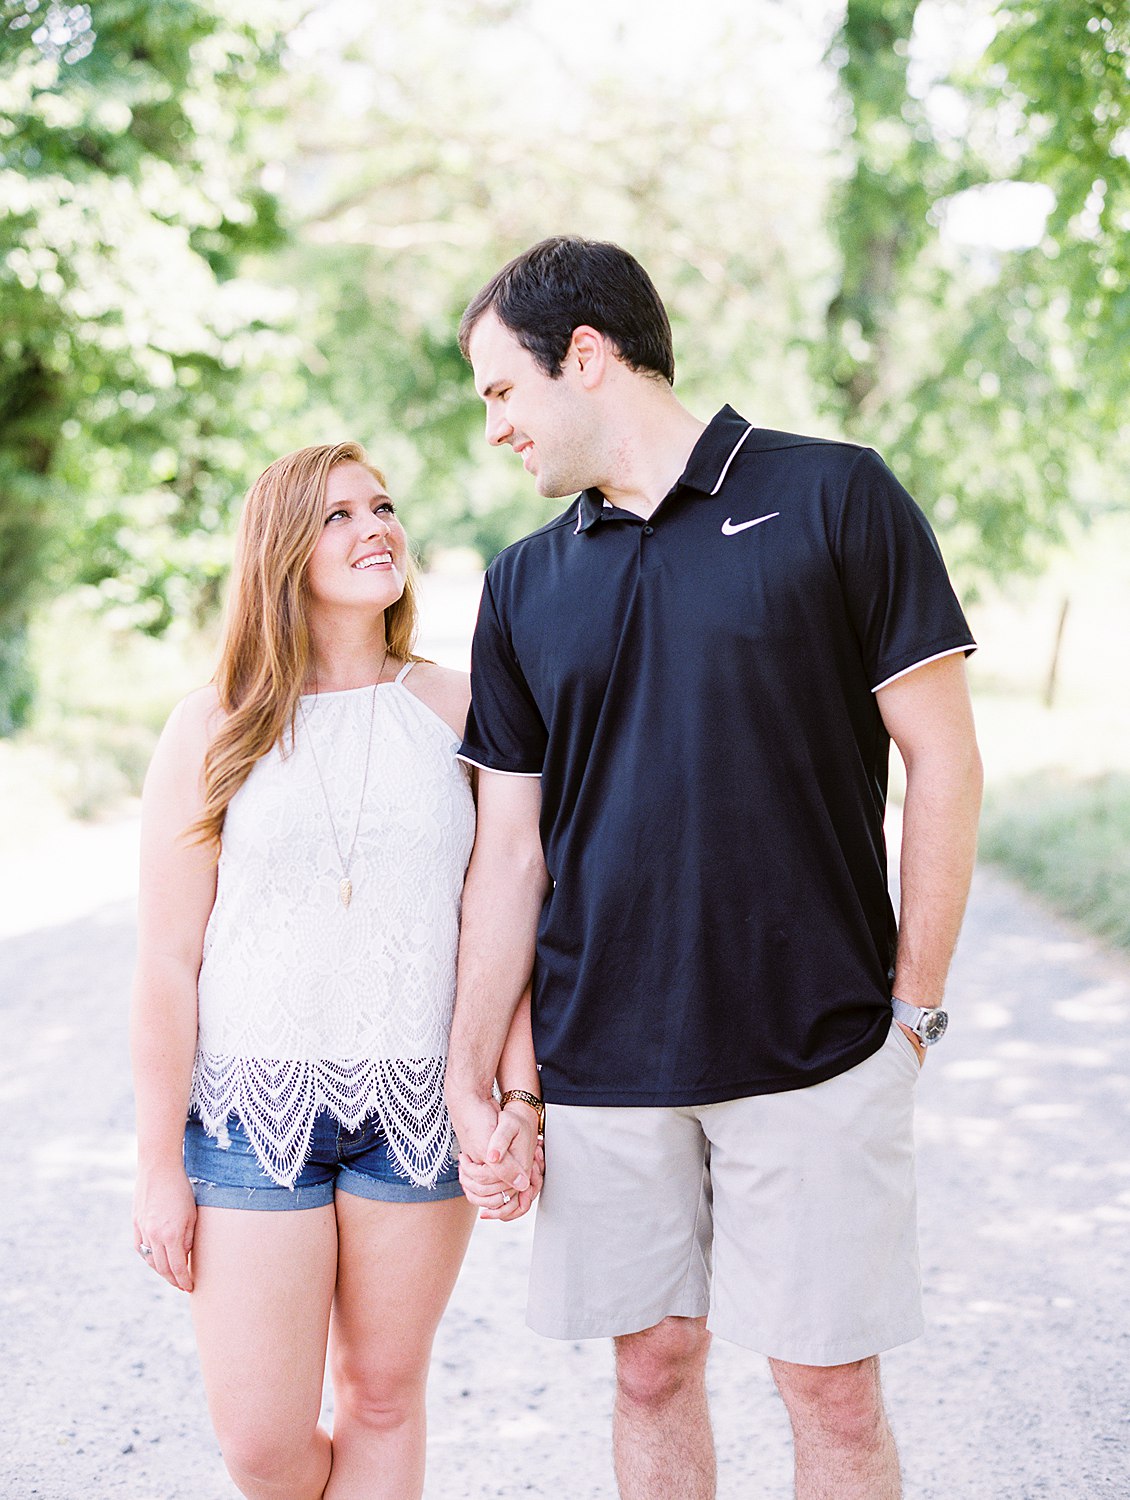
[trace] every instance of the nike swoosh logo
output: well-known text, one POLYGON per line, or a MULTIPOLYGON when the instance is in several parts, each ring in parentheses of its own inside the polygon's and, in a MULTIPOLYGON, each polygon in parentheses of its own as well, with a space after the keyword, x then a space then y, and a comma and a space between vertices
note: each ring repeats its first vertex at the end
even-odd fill
POLYGON ((729 536, 735 535, 747 529, 779 516, 780 512, 775 512, 737 524, 733 523, 730 517, 722 524, 721 530, 724 535, 729 536))

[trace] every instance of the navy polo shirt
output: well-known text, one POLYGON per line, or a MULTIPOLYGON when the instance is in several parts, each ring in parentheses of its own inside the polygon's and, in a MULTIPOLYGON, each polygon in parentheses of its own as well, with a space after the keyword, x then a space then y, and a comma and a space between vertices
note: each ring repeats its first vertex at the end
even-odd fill
POLYGON ((974 648, 928 521, 875 453, 849 444, 757 429, 725 406, 701 436, 680 479, 646 522, 588 490, 558 518, 500 553, 487 571, 472 655, 472 704, 461 755, 486 771, 541 777, 541 835, 552 886, 540 918, 534 978, 534 1038, 546 1099, 571 1104, 686 1105, 808 1086, 853 1067, 879 1048, 888 1031, 896 926, 888 894, 883 826, 889 744, 874 690, 932 658, 974 648))

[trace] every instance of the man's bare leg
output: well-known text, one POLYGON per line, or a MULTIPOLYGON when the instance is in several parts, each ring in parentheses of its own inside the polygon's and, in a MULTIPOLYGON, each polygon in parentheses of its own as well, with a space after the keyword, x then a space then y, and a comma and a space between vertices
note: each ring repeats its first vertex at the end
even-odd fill
POLYGON ((668 1317, 653 1328, 615 1339, 617 1382, 613 1437, 615 1471, 622 1500, 712 1500, 716 1492, 716 1466, 705 1384, 705 1367, 710 1344, 705 1318, 668 1317))
POLYGON ((877 1356, 854 1363, 828 1367, 799 1365, 770 1360, 771 1370, 790 1417, 794 1436, 797 1500, 899 1500, 901 1489, 898 1455, 883 1405, 877 1356))

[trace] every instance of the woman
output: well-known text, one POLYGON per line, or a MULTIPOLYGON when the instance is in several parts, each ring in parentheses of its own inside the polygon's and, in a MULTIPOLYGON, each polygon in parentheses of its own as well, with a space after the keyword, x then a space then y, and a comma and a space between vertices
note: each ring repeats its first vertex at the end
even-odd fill
MULTIPOLYGON (((356 443, 306 448, 272 463, 251 488, 243 511, 219 670, 214 685, 189 696, 171 714, 147 777, 143 805, 139 954, 132 1018, 139 1156, 133 1227, 137 1251, 171 1284, 189 1292, 210 1410, 229 1471, 245 1497, 418 1498, 423 1486, 425 1384, 432 1340, 465 1251, 475 1212, 459 1188, 441 1085, 453 994, 460 894, 475 825, 467 771, 455 758, 468 704, 467 678, 412 655, 416 609, 407 537, 379 474, 356 443), (334 1391, 333 1439, 317 1425, 328 1344, 334 1391)), ((537 1093, 527 1008, 521 1008, 499 1068, 499 1086, 537 1093)), ((521 1151, 531 1160, 537 1115, 527 1102, 507 1102, 521 1151)), ((514 1217, 528 1206, 537 1184, 486 1203, 491 1217, 514 1217)))

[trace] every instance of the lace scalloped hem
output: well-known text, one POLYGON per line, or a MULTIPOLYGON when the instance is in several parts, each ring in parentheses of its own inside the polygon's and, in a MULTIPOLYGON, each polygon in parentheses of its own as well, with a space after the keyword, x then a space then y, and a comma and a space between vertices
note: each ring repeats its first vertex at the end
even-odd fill
POLYGON ((446 1058, 365 1060, 357 1062, 240 1058, 198 1051, 195 1062, 190 1104, 210 1133, 216 1133, 229 1115, 235 1112, 251 1140, 260 1167, 279 1185, 292 1188, 308 1157, 315 1116, 324 1109, 347 1129, 356 1130, 365 1119, 377 1116, 385 1132, 398 1173, 418 1186, 431 1187, 452 1154, 454 1139, 442 1092, 446 1058))

